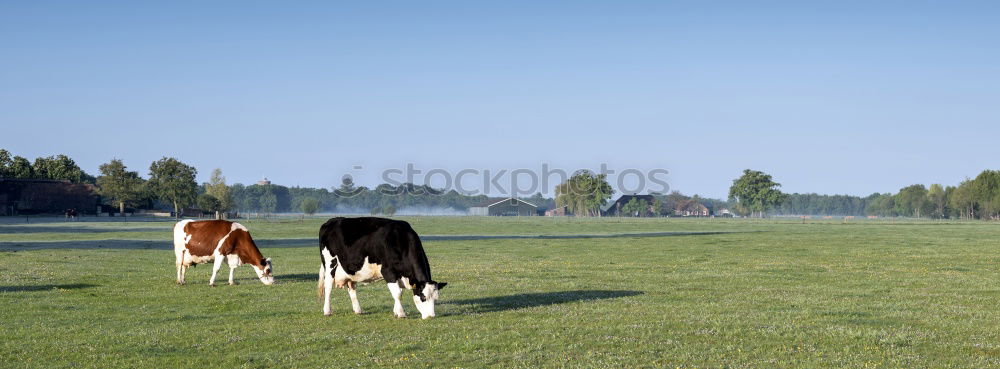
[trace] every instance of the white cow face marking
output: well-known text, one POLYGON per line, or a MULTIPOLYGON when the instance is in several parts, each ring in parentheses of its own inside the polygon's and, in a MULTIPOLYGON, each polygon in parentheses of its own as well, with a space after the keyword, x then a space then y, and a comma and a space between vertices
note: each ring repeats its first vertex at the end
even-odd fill
POLYGON ((272 259, 268 258, 262 261, 263 269, 256 266, 253 266, 254 269, 262 283, 266 285, 271 285, 274 283, 273 270, 271 260, 272 259))
POLYGON ((435 316, 435 302, 439 297, 439 291, 444 288, 447 283, 443 282, 434 282, 432 281, 428 283, 418 283, 417 287, 414 291, 414 302, 423 319, 427 319, 435 316))

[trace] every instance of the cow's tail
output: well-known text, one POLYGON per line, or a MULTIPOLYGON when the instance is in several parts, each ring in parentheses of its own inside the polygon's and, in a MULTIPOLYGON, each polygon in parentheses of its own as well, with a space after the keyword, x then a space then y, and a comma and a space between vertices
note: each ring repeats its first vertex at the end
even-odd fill
MULTIPOLYGON (((317 287, 317 297, 318 301, 325 303, 323 300, 325 291, 324 289, 325 285, 324 282, 326 277, 331 275, 332 271, 327 266, 328 261, 323 257, 321 255, 321 263, 318 276, 317 287)), ((335 256, 332 258, 337 259, 337 257, 335 256)))

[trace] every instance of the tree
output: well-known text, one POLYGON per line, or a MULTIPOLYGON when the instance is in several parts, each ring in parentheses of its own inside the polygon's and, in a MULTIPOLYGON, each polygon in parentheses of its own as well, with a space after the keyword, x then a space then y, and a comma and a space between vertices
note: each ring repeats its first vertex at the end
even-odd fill
POLYGON ((534 205, 540 209, 551 209, 555 207, 553 200, 544 197, 541 192, 539 192, 528 198, 524 200, 529 203, 534 205))
POLYGON ((263 194, 259 197, 259 207, 260 211, 266 214, 270 214, 274 213, 277 207, 277 196, 271 190, 269 185, 263 187, 268 187, 263 194))
POLYGON ((10 171, 13 178, 22 179, 28 179, 35 178, 34 170, 30 162, 26 158, 19 156, 14 156, 11 163, 10 171))
POLYGON ((975 218, 975 197, 973 191, 973 184, 971 180, 967 179, 959 184, 959 186, 955 188, 952 194, 948 200, 950 207, 957 217, 961 219, 971 219, 975 218))
POLYGON ((659 197, 655 197, 652 206, 652 212, 655 217, 658 217, 662 215, 664 208, 664 204, 663 200, 659 197))
POLYGON ((928 191, 928 201, 930 205, 931 211, 929 215, 935 218, 943 218, 947 217, 947 203, 948 205, 947 193, 944 187, 940 184, 932 184, 928 191))
POLYGON ((195 201, 195 205, 200 209, 204 211, 217 211, 221 204, 218 199, 214 196, 204 193, 198 196, 198 200, 195 201))
POLYGON ((896 212, 901 215, 908 216, 913 216, 918 218, 927 213, 929 203, 928 198, 928 190, 923 184, 917 184, 906 187, 900 190, 895 197, 895 201, 896 212))
POLYGON ((677 210, 691 198, 687 196, 678 191, 673 191, 664 197, 663 211, 668 215, 673 215, 675 212, 677 210))
POLYGON ((206 211, 215 212, 217 220, 218 218, 218 214, 221 208, 221 201, 212 195, 206 193, 198 196, 196 203, 201 210, 206 211))
POLYGON ((1000 220, 1000 191, 996 191, 993 195, 989 200, 990 205, 986 208, 990 210, 986 214, 990 220, 1000 220))
POLYGON ((182 208, 193 204, 196 200, 198 189, 196 180, 197 170, 193 167, 185 164, 174 158, 163 157, 163 158, 151 164, 149 183, 154 194, 162 201, 172 203, 176 218, 180 216, 182 208))
POLYGON ((99 166, 99 170, 101 174, 96 180, 100 195, 104 197, 110 202, 118 205, 120 213, 123 217, 126 205, 134 204, 142 199, 145 185, 144 180, 140 177, 136 171, 128 171, 122 160, 114 159, 109 162, 99 166))
POLYGON ((13 177, 13 173, 12 168, 13 161, 10 152, 4 149, 0 149, 0 178, 13 177))
POLYGON ((319 200, 309 197, 311 198, 306 198, 302 200, 301 204, 301 208, 302 212, 308 215, 314 215, 318 211, 319 205, 319 200))
POLYGON ((382 210, 382 214, 389 217, 394 216, 397 210, 395 206, 391 205, 385 205, 382 210))
POLYGON ((82 183, 89 177, 71 158, 61 154, 54 156, 36 158, 32 166, 34 176, 37 178, 47 179, 68 180, 74 183, 82 183))
POLYGON ((762 217, 764 216, 764 212, 773 207, 780 205, 786 197, 778 188, 780 184, 773 181, 772 176, 759 171, 746 169, 741 177, 734 180, 729 192, 729 196, 730 202, 735 202, 737 210, 745 214, 762 217))
POLYGON ((632 217, 641 217, 646 216, 649 210, 650 204, 645 200, 638 200, 634 197, 622 206, 620 213, 632 217))
POLYGON ((874 197, 880 195, 878 194, 863 198, 857 196, 843 195, 822 195, 813 193, 805 194, 794 193, 788 194, 785 200, 776 210, 777 213, 784 215, 843 215, 854 216, 866 214, 866 208, 874 197))
POLYGON ((891 194, 885 193, 887 194, 874 193, 866 198, 867 204, 865 208, 865 212, 867 215, 882 216, 895 216, 895 209, 894 198, 891 194))
POLYGON ((604 205, 614 192, 606 179, 606 174, 595 174, 586 170, 582 170, 577 172, 564 182, 556 186, 555 190, 556 194, 556 206, 566 206, 569 211, 579 216, 595 216, 600 214, 600 207, 604 205))
POLYGON ((985 170, 974 179, 971 184, 971 190, 974 203, 980 219, 995 219, 1000 218, 1000 187, 1000 171, 985 170))
POLYGON ((212 171, 212 172, 209 182, 205 184, 205 188, 206 194, 213 196, 219 203, 215 210, 217 219, 221 219, 223 218, 220 214, 232 209, 233 205, 233 200, 231 195, 229 186, 226 183, 226 178, 222 174, 221 169, 217 168, 212 171))

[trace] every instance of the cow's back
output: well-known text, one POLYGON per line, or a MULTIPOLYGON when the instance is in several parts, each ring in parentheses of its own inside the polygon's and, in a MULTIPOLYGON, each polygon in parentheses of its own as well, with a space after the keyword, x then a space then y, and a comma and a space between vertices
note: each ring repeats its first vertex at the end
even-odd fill
MULTIPOLYGON (((223 220, 207 220, 203 221, 190 221, 178 223, 177 227, 183 227, 181 230, 185 240, 184 245, 190 254, 196 256, 207 256, 212 255, 219 246, 220 241, 232 231, 234 226, 234 222, 223 220)), ((178 232, 175 228, 175 237, 178 232)))

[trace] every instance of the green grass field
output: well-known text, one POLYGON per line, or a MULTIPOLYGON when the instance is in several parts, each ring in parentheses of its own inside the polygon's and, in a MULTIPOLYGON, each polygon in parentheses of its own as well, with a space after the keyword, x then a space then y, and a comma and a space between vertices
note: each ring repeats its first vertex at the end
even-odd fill
POLYGON ((1000 367, 1000 224, 921 222, 760 221, 738 220, 407 217, 422 237, 436 280, 449 282, 437 306, 437 319, 421 320, 410 299, 403 299, 409 319, 392 318, 391 298, 383 282, 359 288, 364 315, 353 315, 346 290, 335 290, 333 317, 323 317, 315 292, 319 258, 315 238, 323 218, 301 221, 246 221, 266 257, 273 257, 277 284, 264 287, 247 267, 238 268, 239 286, 208 287, 209 264, 188 271, 188 286, 176 286, 168 222, 96 223, 6 223, 0 226, 0 367, 575 367, 884 367, 973 368, 1000 367), (581 235, 619 235, 600 238, 448 237, 458 235, 581 235))

